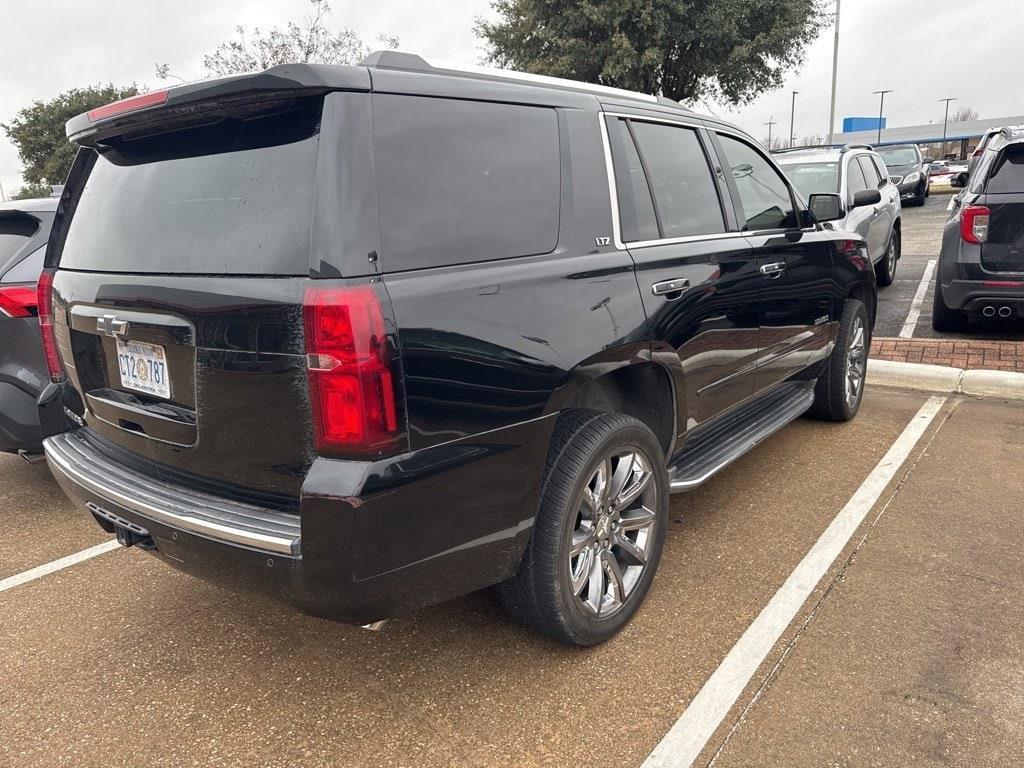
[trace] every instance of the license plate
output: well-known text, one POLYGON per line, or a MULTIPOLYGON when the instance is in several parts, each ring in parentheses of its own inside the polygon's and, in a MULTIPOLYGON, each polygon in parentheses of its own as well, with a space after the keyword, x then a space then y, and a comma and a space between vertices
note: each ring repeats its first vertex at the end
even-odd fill
POLYGON ((165 351, 162 346, 139 342, 116 339, 120 379, 122 387, 166 399, 170 399, 169 371, 167 367, 165 351))

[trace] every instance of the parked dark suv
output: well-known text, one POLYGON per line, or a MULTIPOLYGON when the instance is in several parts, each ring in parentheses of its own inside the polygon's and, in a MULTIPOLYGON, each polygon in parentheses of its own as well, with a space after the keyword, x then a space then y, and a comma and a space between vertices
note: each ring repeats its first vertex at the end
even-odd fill
POLYGON ((43 267, 43 258, 57 203, 55 197, 0 203, 0 452, 18 452, 30 460, 41 459, 41 434, 36 400, 49 380, 48 369, 44 359, 37 313, 37 282, 43 267))
POLYGON ((967 186, 952 201, 951 212, 944 229, 933 302, 933 328, 942 331, 962 330, 967 324, 969 316, 1006 319, 1024 317, 1024 126, 1007 127, 989 139, 973 172, 956 174, 952 182, 959 187, 967 186))
POLYGON ((918 146, 914 144, 903 144, 878 147, 876 150, 885 163, 889 173, 891 182, 897 186, 901 199, 913 205, 923 206, 930 193, 930 182, 927 167, 931 162, 931 158, 924 158, 918 146))
MULTIPOLYGON (((552 637, 583 645, 607 639, 631 617, 651 584, 666 535, 669 492, 692 489, 774 431, 806 411, 834 421, 852 418, 861 402, 876 283, 864 240, 817 225, 772 160, 743 132, 663 99, 576 83, 442 71, 409 54, 386 53, 355 67, 296 65, 134 97, 71 120, 67 134, 82 146, 61 205, 43 279, 52 281, 52 305, 43 308, 48 340, 65 363, 41 403, 66 415, 70 428, 45 440, 47 458, 64 489, 124 543, 145 547, 176 568, 246 590, 259 590, 319 615, 364 625, 493 584, 511 615, 552 637)), ((843 201, 827 193, 810 201, 822 218, 839 217, 843 201)))

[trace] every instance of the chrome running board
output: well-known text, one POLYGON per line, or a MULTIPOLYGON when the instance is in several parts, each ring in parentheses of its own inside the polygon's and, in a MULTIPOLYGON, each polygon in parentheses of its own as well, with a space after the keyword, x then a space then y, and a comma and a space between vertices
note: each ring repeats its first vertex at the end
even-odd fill
POLYGON ((674 493, 691 490, 746 453, 768 437, 800 416, 810 408, 814 399, 813 382, 800 382, 786 385, 768 395, 745 405, 720 419, 694 430, 669 465, 670 491, 674 493))

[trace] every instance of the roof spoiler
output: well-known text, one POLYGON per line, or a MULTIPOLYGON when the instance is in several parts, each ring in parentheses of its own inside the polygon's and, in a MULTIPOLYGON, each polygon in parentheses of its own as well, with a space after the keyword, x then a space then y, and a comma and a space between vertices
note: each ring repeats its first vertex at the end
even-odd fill
POLYGON ((65 125, 69 140, 88 147, 106 138, 122 134, 148 130, 170 122, 187 121, 235 104, 277 100, 338 90, 370 90, 369 71, 361 67, 305 64, 287 64, 273 67, 262 72, 238 75, 186 84, 135 96, 94 109, 70 119, 65 125))

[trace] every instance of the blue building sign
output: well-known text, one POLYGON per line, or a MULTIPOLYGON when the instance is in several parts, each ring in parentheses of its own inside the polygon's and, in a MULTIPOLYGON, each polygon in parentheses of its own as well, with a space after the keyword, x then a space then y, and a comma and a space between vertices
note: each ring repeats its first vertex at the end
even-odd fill
MULTIPOLYGON (((876 132, 879 128, 879 117, 845 117, 843 120, 842 129, 844 133, 864 131, 872 130, 876 132)), ((881 128, 886 129, 886 118, 881 118, 881 128)))

